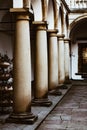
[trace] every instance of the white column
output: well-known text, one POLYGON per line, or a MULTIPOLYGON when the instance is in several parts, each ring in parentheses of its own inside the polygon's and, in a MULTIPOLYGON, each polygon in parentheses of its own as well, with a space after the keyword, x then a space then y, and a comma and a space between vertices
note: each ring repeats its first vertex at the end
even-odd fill
POLYGON ((27 12, 23 9, 15 9, 11 10, 15 13, 16 17, 16 32, 14 48, 13 61, 13 96, 13 112, 10 117, 9 120, 12 122, 17 122, 32 123, 34 122, 36 118, 31 112, 31 64, 30 47, 30 40, 29 23, 29 19, 28 12, 27 12))
POLYGON ((58 88, 58 47, 57 38, 57 34, 58 30, 48 30, 48 62, 49 60, 48 65, 48 85, 49 91, 53 90, 55 91, 50 92, 50 94, 59 95, 62 93, 60 92, 59 92, 56 90, 54 90, 58 88))
POLYGON ((65 75, 64 62, 64 35, 62 34, 60 35, 58 35, 58 41, 59 55, 59 84, 63 84, 65 80, 65 75))
POLYGON ((48 79, 49 86, 49 90, 55 89, 58 85, 58 54, 57 41, 57 37, 55 31, 56 30, 48 30, 48 42, 49 40, 48 45, 48 59, 49 63, 48 61, 49 65, 48 69, 49 71, 48 70, 49 75, 48 77, 49 81, 48 79))
POLYGON ((64 46, 65 50, 65 82, 68 83, 69 81, 69 76, 70 62, 70 56, 69 43, 70 40, 67 38, 68 39, 64 39, 64 44, 65 42, 64 46))
POLYGON ((46 29, 47 23, 43 22, 39 21, 41 22, 36 21, 38 22, 33 22, 34 26, 35 24, 36 30, 36 36, 35 51, 35 72, 34 76, 35 74, 35 80, 34 78, 35 84, 35 88, 34 99, 32 103, 34 105, 41 105, 45 106, 43 105, 49 106, 53 103, 52 102, 48 100, 48 64, 47 49, 47 32, 46 32, 47 30, 46 29))

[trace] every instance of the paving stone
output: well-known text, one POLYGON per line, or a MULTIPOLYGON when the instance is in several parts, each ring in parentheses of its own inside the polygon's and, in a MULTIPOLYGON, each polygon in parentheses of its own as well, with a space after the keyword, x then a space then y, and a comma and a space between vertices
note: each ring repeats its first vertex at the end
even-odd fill
MULTIPOLYGON (((72 87, 65 96, 63 95, 59 97, 53 96, 49 96, 49 99, 53 101, 53 105, 52 106, 47 108, 48 107, 32 107, 32 112, 36 115, 38 115, 38 120, 34 125, 18 124, 4 124, 4 120, 8 115, 4 116, 0 116, 0 130, 37 130, 35 129, 40 130, 87 130, 87 85, 76 85, 74 83, 72 87), (2 119, 3 121, 1 124, 2 119), (62 98, 63 96, 63 100, 62 98), (41 122, 41 126, 40 124, 41 122)), ((67 90, 63 90, 63 94, 67 92, 67 90)))
POLYGON ((71 116, 69 115, 62 115, 61 118, 61 120, 68 121, 72 120, 71 119, 71 116))
POLYGON ((50 125, 51 124, 57 124, 58 125, 62 123, 62 121, 60 120, 46 120, 42 123, 45 125, 45 123, 50 125))
POLYGON ((87 85, 76 85, 74 84, 66 96, 61 101, 56 107, 48 116, 45 120, 37 130, 42 130, 43 126, 44 127, 46 128, 44 130, 50 129, 51 130, 87 130, 87 85))
MULTIPOLYGON (((60 101, 61 99, 62 101, 62 99, 69 90, 71 87, 71 85, 68 85, 68 89, 64 90, 61 90, 62 94, 61 96, 53 96, 49 95, 48 97, 51 102, 52 100, 52 105, 49 107, 39 107, 41 106, 34 107, 36 106, 33 107, 32 105, 31 110, 34 115, 38 115, 38 119, 35 123, 31 125, 32 124, 23 124, 9 123, 11 124, 5 123, 5 119, 9 116, 9 114, 5 115, 0 115, 0 130, 35 130, 46 117, 55 107, 60 101)), ((56 125, 56 121, 58 125, 59 123, 57 122, 61 121, 60 118, 60 116, 59 118, 57 114, 56 118, 53 119, 53 122, 54 120, 56 125)), ((47 128, 44 130, 49 130, 49 128, 47 128)), ((41 130, 42 130, 45 128, 41 128, 41 130)))

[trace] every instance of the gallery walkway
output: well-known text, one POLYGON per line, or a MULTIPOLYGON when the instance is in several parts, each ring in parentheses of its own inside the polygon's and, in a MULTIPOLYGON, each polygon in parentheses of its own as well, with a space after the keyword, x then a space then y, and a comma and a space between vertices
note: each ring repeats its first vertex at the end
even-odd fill
POLYGON ((54 109, 47 117, 43 122, 41 125, 42 126, 39 126, 37 130, 87 130, 87 84, 82 82, 83 81, 74 83, 73 81, 73 84, 70 90, 60 103, 58 104, 57 105, 54 109))

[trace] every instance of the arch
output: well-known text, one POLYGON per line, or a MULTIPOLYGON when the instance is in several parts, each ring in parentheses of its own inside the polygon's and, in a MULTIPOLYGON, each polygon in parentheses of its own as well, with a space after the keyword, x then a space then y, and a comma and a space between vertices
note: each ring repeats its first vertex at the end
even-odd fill
MULTIPOLYGON (((70 24, 69 29, 69 37, 70 37, 72 42, 75 42, 76 39, 74 38, 73 40, 73 33, 75 29, 76 31, 74 32, 77 32, 77 30, 80 34, 82 30, 83 33, 85 31, 83 30, 87 27, 86 22, 87 24, 87 16, 85 15, 83 15, 77 18, 70 24), (81 30, 80 28, 83 26, 83 28, 81 30), (84 26, 85 26, 85 27, 84 28, 84 26), (80 31, 78 31, 78 30, 79 30, 80 31)), ((84 39, 86 36, 83 34, 83 35, 79 37, 82 37, 84 35, 84 39)), ((78 34, 79 33, 77 33, 77 34, 78 34)))
POLYGON ((59 32, 61 35, 64 31, 64 18, 63 5, 61 3, 58 8, 59 12, 58 10, 58 26, 59 32))
MULTIPOLYGON (((72 78, 75 78, 82 79, 82 75, 84 66, 82 59, 83 60, 81 53, 82 55, 83 51, 83 48, 87 48, 87 43, 86 45, 87 41, 87 30, 86 32, 87 24, 87 17, 85 13, 84 15, 82 15, 78 17, 74 20, 73 21, 69 26, 69 32, 70 30, 69 35, 69 36, 71 40, 71 62, 72 66, 71 64, 72 70, 71 68, 72 72, 72 78), (79 76, 78 73, 81 73, 79 76), (77 76, 76 74, 77 72, 77 76)), ((86 73, 86 70, 85 71, 86 73)))
POLYGON ((56 0, 44 0, 40 1, 42 0, 34 1, 36 0, 31 0, 31 3, 34 15, 34 21, 47 21, 48 23, 49 28, 54 29, 54 28, 57 29, 58 27, 58 12, 56 0))
POLYGON ((33 9, 34 17, 34 21, 42 21, 42 5, 41 0, 31 0, 31 4, 33 9))
POLYGON ((61 30, 63 34, 64 32, 64 14, 62 2, 60 7, 61 19, 61 30))
POLYGON ((70 33, 71 31, 72 33, 73 28, 80 22, 82 22, 82 20, 87 19, 87 14, 83 14, 85 15, 82 15, 75 19, 69 26, 70 33))
POLYGON ((68 14, 67 12, 65 16, 65 20, 66 32, 66 36, 69 37, 68 33, 69 31, 69 21, 68 14))
POLYGON ((53 0, 54 5, 53 3, 54 7, 54 28, 57 29, 58 29, 58 13, 57 4, 55 0, 53 0))
POLYGON ((47 18, 48 24, 48 28, 51 29, 58 29, 58 13, 56 0, 49 0, 48 5, 47 18))
POLYGON ((48 0, 42 0, 42 21, 47 21, 47 10, 48 0))

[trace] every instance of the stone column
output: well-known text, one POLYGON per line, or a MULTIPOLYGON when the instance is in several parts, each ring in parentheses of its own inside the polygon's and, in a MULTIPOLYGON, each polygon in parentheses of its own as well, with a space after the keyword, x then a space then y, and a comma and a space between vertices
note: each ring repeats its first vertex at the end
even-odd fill
POLYGON ((37 117, 32 114, 31 111, 31 64, 30 47, 30 40, 29 23, 29 16, 25 9, 12 9, 11 11, 15 13, 16 17, 16 32, 14 48, 13 59, 13 96, 13 112, 7 121, 15 122, 26 123, 33 123, 36 119, 37 117))
POLYGON ((56 30, 48 30, 48 82, 49 94, 56 95, 61 95, 61 92, 58 91, 58 47, 57 38, 57 34, 58 30, 54 29, 56 30))
POLYGON ((70 83, 69 76, 70 62, 70 54, 69 45, 70 39, 67 38, 65 39, 64 40, 65 45, 64 43, 65 53, 65 83, 70 83))
POLYGON ((53 103, 50 101, 49 102, 48 95, 48 64, 47 49, 47 28, 46 30, 47 23, 39 21, 40 22, 36 21, 38 22, 33 22, 34 26, 36 29, 36 36, 35 51, 35 71, 34 76, 35 76, 34 80, 35 84, 34 89, 35 89, 34 98, 32 102, 33 105, 42 106, 49 106, 53 103))
POLYGON ((59 36, 58 34, 58 41, 59 55, 59 84, 61 87, 62 88, 66 88, 65 84, 64 86, 65 78, 65 69, 64 65, 65 67, 64 62, 64 57, 65 59, 64 52, 64 34, 60 34, 59 36))

